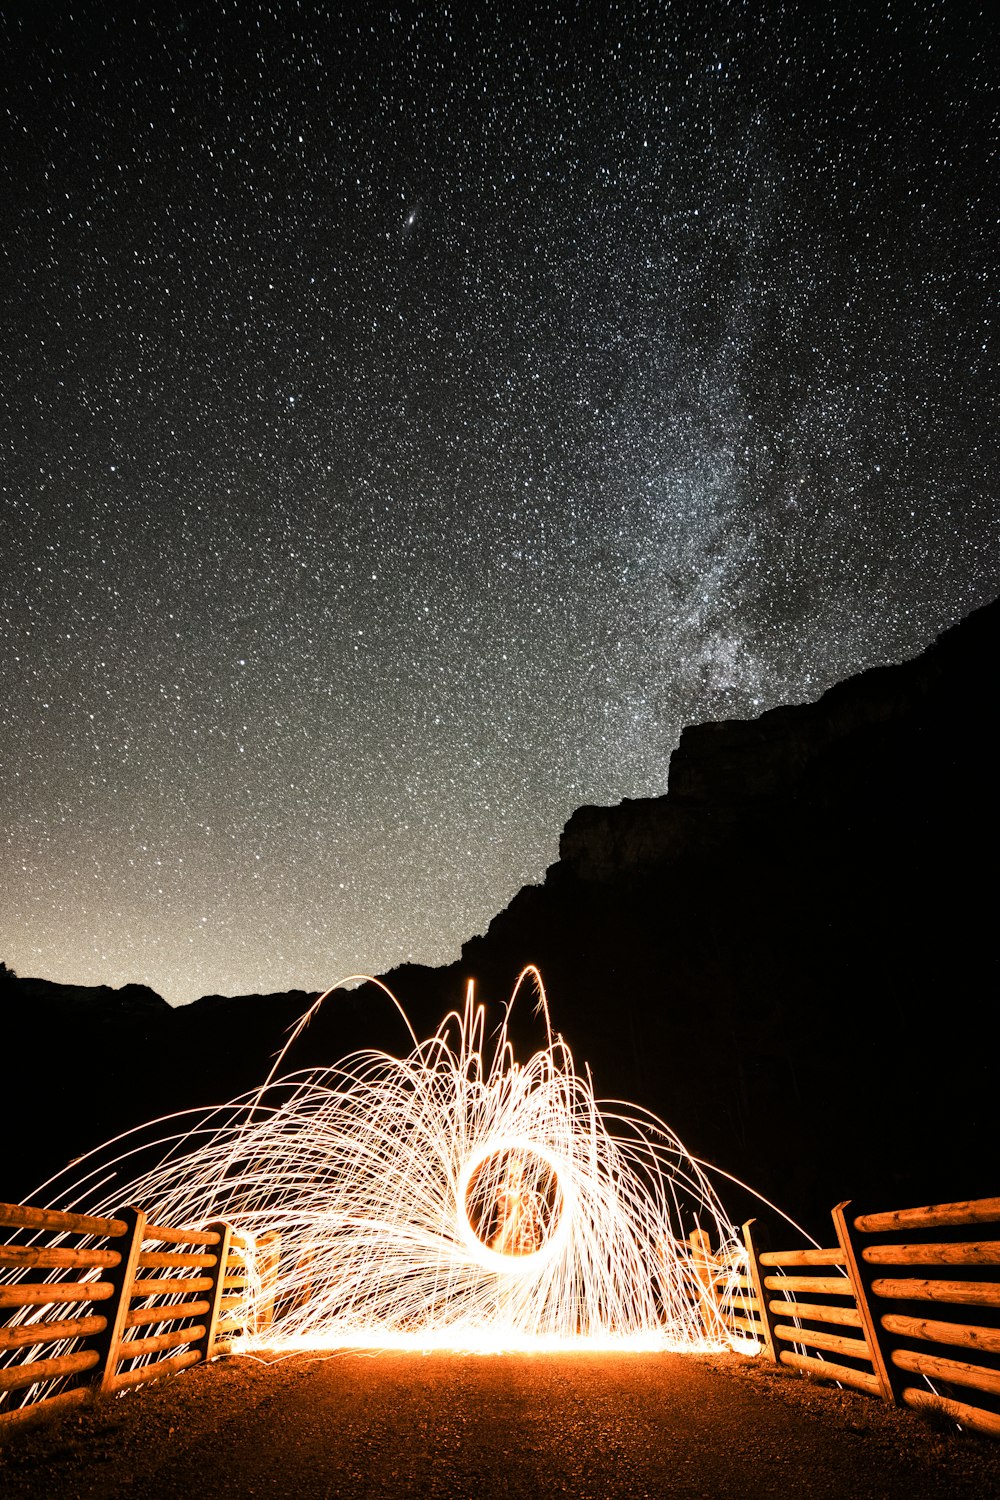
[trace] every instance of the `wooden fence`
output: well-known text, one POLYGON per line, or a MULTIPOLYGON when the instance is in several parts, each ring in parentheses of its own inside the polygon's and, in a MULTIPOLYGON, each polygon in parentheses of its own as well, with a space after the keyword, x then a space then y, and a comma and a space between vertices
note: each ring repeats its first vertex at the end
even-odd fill
MULTIPOLYGON (((847 1202, 832 1210, 836 1244, 827 1248, 763 1249, 751 1222, 743 1227, 745 1254, 714 1255, 704 1230, 695 1230, 689 1241, 690 1287, 707 1334, 758 1343, 764 1356, 810 1376, 831 1380, 918 1410, 936 1411, 964 1426, 1000 1437, 1000 1280, 989 1279, 1000 1262, 1000 1197, 884 1213, 849 1214, 847 1202)), ((0 1369, 0 1430, 77 1405, 93 1394, 124 1390, 230 1351, 235 1334, 265 1332, 274 1316, 281 1238, 271 1233, 251 1241, 223 1221, 195 1230, 149 1224, 143 1211, 128 1207, 112 1219, 0 1203, 0 1228, 14 1231, 0 1251, 0 1369)))
POLYGON ((916 1410, 939 1412, 963 1426, 1000 1437, 1000 1281, 988 1279, 1000 1262, 1000 1199, 994 1198, 882 1213, 848 1214, 848 1202, 832 1210, 837 1245, 828 1249, 764 1250, 754 1241, 752 1222, 743 1228, 749 1257, 743 1330, 757 1334, 768 1357, 813 1376, 833 1380, 916 1410))
MULTIPOLYGON (((194 1231, 149 1223, 142 1209, 129 1208, 110 1218, 0 1203, 0 1228, 16 1231, 0 1249, 0 1337, 0 1430, 77 1405, 93 1394, 119 1391, 176 1372, 229 1350, 229 1336, 247 1326, 252 1300, 255 1330, 274 1302, 261 1295, 258 1268, 248 1265, 249 1241, 223 1221, 194 1231)), ((278 1267, 274 1236, 261 1259, 265 1269, 278 1267)))

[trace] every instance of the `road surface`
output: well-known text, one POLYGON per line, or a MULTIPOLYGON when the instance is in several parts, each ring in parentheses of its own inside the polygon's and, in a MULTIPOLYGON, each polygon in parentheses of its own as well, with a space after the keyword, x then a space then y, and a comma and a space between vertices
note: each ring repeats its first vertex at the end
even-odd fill
POLYGON ((365 1500, 369 1497, 461 1497, 465 1500, 557 1496, 604 1500, 669 1497, 673 1500, 795 1500, 897 1500, 1000 1497, 1000 1442, 942 1430, 868 1397, 815 1384, 789 1372, 736 1356, 646 1355, 477 1356, 351 1353, 322 1358, 299 1355, 278 1362, 226 1359, 17 1436, 0 1454, 0 1495, 6 1500, 107 1500, 139 1494, 154 1500, 225 1500, 293 1496, 309 1500, 365 1500))

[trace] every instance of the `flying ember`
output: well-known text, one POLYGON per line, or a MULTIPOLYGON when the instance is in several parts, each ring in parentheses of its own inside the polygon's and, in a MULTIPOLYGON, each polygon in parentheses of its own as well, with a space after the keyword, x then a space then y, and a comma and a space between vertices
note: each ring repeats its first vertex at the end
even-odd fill
MULTIPOLYGON (((237 1347, 403 1347, 478 1350, 563 1347, 706 1348, 732 1341, 720 1318, 714 1326, 690 1232, 705 1230, 736 1277, 743 1249, 705 1172, 663 1122, 634 1106, 596 1101, 589 1073, 579 1074, 568 1046, 552 1029, 541 977, 532 967, 522 972, 492 1043, 487 1045, 485 1011, 469 983, 463 1010, 449 1013, 431 1038, 419 1041, 394 997, 413 1040, 408 1056, 361 1050, 329 1068, 278 1075, 290 1047, 330 990, 303 1017, 263 1087, 158 1143, 158 1164, 130 1175, 148 1157, 148 1144, 131 1145, 113 1162, 76 1177, 72 1204, 100 1214, 134 1201, 159 1222, 197 1227, 224 1218, 252 1239, 280 1243, 276 1279, 266 1292, 273 1314, 264 1330, 245 1333, 237 1347), (512 1007, 530 981, 546 1042, 523 1063, 516 1060, 508 1029, 512 1007)), ((261 1328, 252 1305, 261 1295, 260 1275, 251 1275, 244 1327, 261 1328)))

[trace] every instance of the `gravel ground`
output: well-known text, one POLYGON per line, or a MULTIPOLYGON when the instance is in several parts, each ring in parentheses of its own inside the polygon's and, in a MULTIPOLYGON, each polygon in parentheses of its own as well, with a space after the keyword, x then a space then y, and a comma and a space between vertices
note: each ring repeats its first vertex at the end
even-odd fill
POLYGON ((376 1497, 591 1497, 595 1500, 648 1497, 842 1500, 931 1500, 948 1497, 1000 1498, 1000 1442, 935 1427, 915 1415, 741 1356, 613 1355, 477 1356, 351 1353, 266 1360, 230 1358, 11 1436, 0 1451, 0 1495, 3 1500, 104 1500, 139 1492, 155 1500, 296 1496, 309 1500, 376 1497))

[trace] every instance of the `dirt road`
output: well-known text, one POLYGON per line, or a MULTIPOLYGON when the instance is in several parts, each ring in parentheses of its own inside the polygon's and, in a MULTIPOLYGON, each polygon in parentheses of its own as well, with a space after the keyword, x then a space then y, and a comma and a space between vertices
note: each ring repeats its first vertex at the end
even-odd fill
POLYGON ((363 1500, 367 1497, 591 1497, 595 1500, 669 1496, 673 1500, 788 1500, 808 1496, 812 1500, 936 1500, 940 1497, 1000 1498, 1000 1442, 936 1430, 911 1414, 735 1356, 446 1356, 343 1354, 323 1359, 301 1356, 273 1363, 225 1360, 20 1436, 0 1452, 0 1495, 6 1500, 106 1500, 139 1492, 153 1500, 187 1500, 200 1493, 218 1500, 293 1496, 311 1500, 363 1500))

